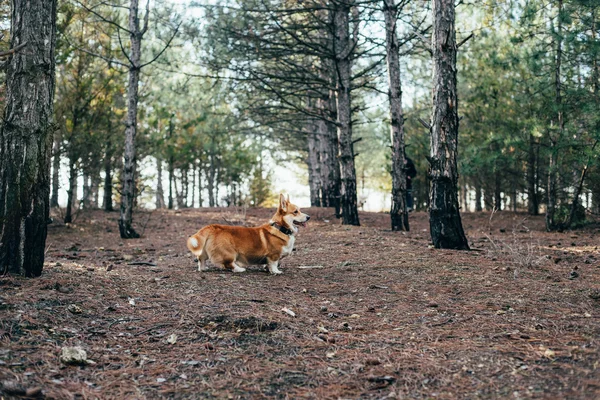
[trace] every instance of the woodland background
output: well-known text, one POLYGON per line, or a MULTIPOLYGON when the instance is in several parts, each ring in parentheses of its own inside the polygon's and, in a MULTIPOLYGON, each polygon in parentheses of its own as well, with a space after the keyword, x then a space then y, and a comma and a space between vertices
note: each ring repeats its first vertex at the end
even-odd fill
MULTIPOLYGON (((216 4, 192 2, 151 2, 149 25, 142 42, 142 62, 155 61, 141 69, 138 112, 136 204, 173 208, 240 205, 270 205, 273 192, 286 189, 272 186, 272 170, 287 160, 303 166, 310 185, 311 206, 328 205, 337 190, 319 147, 335 119, 335 107, 330 107, 332 86, 326 33, 332 22, 319 2, 273 1, 233 1, 216 4)), ((548 1, 507 1, 457 2, 457 41, 468 39, 458 50, 459 142, 459 195, 462 211, 497 210, 526 210, 533 215, 547 210, 548 196, 555 197, 555 228, 585 221, 586 213, 598 213, 600 204, 599 147, 599 76, 598 3, 592 0, 548 1)), ((59 1, 57 30, 55 111, 57 128, 52 149, 52 206, 57 208, 59 197, 65 222, 71 221, 74 209, 101 207, 108 211, 120 202, 124 126, 127 90, 129 38, 125 30, 127 11, 119 2, 59 1)), ((351 53, 352 135, 359 203, 375 190, 384 193, 391 191, 388 87, 385 54, 385 25, 380 1, 358 1, 350 14, 350 33, 356 44, 351 53)), ((417 210, 428 209, 428 176, 429 136, 419 120, 428 121, 431 113, 431 9, 427 1, 402 1, 397 5, 406 151, 418 166, 414 186, 417 210)), ((4 48, 8 48, 10 15, 8 4, 1 5, 4 48)))

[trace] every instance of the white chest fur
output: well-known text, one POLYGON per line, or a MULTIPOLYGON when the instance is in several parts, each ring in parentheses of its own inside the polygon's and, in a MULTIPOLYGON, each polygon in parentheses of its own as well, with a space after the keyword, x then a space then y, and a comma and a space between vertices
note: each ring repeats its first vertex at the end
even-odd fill
POLYGON ((281 257, 284 257, 291 254, 292 253, 295 241, 295 236, 291 235, 290 234, 289 239, 287 244, 282 250, 281 257))

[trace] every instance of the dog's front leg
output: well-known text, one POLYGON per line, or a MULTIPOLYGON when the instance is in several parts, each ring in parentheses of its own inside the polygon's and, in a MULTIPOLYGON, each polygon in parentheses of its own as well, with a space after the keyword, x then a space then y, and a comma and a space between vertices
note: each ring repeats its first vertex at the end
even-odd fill
POLYGON ((268 269, 270 273, 274 275, 281 274, 283 272, 278 269, 278 261, 280 260, 275 260, 273 261, 269 260, 268 263, 268 269))

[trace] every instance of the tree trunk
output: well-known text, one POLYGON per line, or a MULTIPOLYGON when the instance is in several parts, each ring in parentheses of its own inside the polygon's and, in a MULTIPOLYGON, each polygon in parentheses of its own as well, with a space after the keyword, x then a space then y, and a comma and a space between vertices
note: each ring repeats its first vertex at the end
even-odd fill
POLYGON ((67 191, 67 201, 64 220, 64 223, 72 223, 73 219, 72 214, 75 207, 74 203, 78 202, 77 201, 77 178, 78 178, 76 162, 73 155, 69 155, 69 188, 67 191))
POLYGON ((557 189, 558 159, 559 153, 558 146, 563 136, 565 122, 562 108, 561 77, 562 51, 562 18, 563 0, 558 0, 558 6, 556 52, 555 77, 555 103, 557 111, 557 118, 558 132, 557 137, 552 137, 552 133, 550 133, 550 157, 548 169, 547 200, 547 207, 545 219, 547 231, 552 231, 557 229, 558 225, 555 220, 557 189))
POLYGON ((191 192, 191 202, 190 207, 194 208, 195 203, 196 183, 196 169, 194 163, 191 164, 192 174, 192 180, 191 187, 192 185, 191 192))
POLYGON ((104 168, 105 176, 104 181, 103 204, 103 209, 107 212, 114 211, 113 207, 112 198, 112 144, 109 138, 106 144, 104 159, 104 168))
POLYGON ((434 31, 432 44, 433 50, 433 81, 434 85, 433 96, 433 114, 431 126, 430 149, 430 174, 431 178, 430 199, 430 229, 433 243, 436 248, 457 249, 465 250, 470 248, 463 230, 458 206, 457 185, 458 178, 457 163, 458 135, 458 111, 456 68, 456 55, 457 51, 455 31, 455 9, 454 0, 433 0, 434 31))
POLYGON ((389 88, 388 94, 390 110, 390 128, 392 156, 392 164, 391 168, 392 182, 391 205, 390 215, 392 231, 409 231, 409 224, 406 197, 407 188, 405 164, 404 119, 402 105, 402 96, 399 53, 399 46, 396 27, 398 10, 395 0, 383 0, 383 11, 385 19, 386 33, 386 53, 389 88))
MULTIPOLYGON (((569 229, 574 221, 575 214, 577 210, 579 203, 580 197, 583 190, 583 187, 588 170, 590 163, 592 160, 593 156, 590 156, 587 161, 584 165, 581 172, 578 184, 576 188, 568 217, 562 229, 569 229)), ((592 155, 598 142, 598 141, 596 141, 591 150, 592 155)))
POLYGON ((119 227, 121 238, 139 238, 139 234, 134 229, 132 225, 133 221, 133 212, 135 193, 136 157, 136 150, 135 141, 137 130, 137 120, 138 98, 141 52, 141 43, 143 34, 140 30, 138 11, 138 4, 139 0, 131 0, 129 10, 130 52, 130 61, 127 98, 127 111, 125 137, 124 159, 119 227))
POLYGON ((493 192, 491 188, 489 183, 487 183, 484 188, 484 207, 486 211, 493 211, 494 209, 494 205, 493 192))
POLYGON ((53 103, 55 76, 56 0, 13 0, 11 10, 11 49, 26 43, 26 47, 9 57, 6 67, 6 90, 4 94, 5 107, 2 127, 0 131, 0 268, 3 273, 12 273, 30 277, 38 276, 42 273, 49 216, 50 186, 50 161, 53 138, 53 103))
POLYGON ((478 183, 476 183, 475 188, 475 210, 476 212, 480 212, 482 211, 482 207, 481 203, 482 199, 482 194, 481 185, 478 183))
POLYGON ((84 172, 83 179, 83 189, 82 208, 85 209, 89 209, 91 206, 90 202, 91 198, 92 191, 91 184, 91 178, 89 174, 85 173, 84 172))
POLYGON ((188 176, 188 172, 187 168, 181 170, 181 192, 179 196, 179 204, 180 208, 187 208, 187 200, 189 184, 188 176))
POLYGON ((91 200, 90 204, 93 209, 97 209, 99 206, 99 191, 101 176, 100 178, 99 172, 97 172, 92 176, 91 195, 91 200))
POLYGON ((467 212, 469 211, 468 206, 467 193, 468 195, 468 188, 465 182, 462 186, 461 184, 461 210, 463 210, 463 212, 467 212))
POLYGON ((311 207, 321 207, 321 194, 320 192, 322 187, 321 176, 321 170, 319 156, 319 148, 317 126, 312 120, 308 125, 308 132, 307 136, 308 152, 307 157, 308 175, 311 207))
MULTIPOLYGON (((337 129, 335 125, 325 120, 319 120, 316 124, 318 138, 320 169, 321 193, 321 205, 324 207, 335 207, 336 217, 340 217, 340 167, 337 159, 338 149, 338 142, 337 129)), ((336 120, 337 116, 335 100, 335 95, 331 92, 318 100, 317 106, 322 114, 327 118, 332 120, 336 120)))
POLYGON ((207 185, 208 192, 209 198, 209 207, 215 207, 215 194, 214 192, 216 168, 216 162, 212 153, 209 157, 209 167, 207 185))
POLYGON ((54 140, 52 152, 53 157, 52 162, 52 193, 50 203, 50 208, 59 207, 58 196, 59 198, 60 182, 60 168, 61 146, 61 139, 58 131, 54 136, 54 140))
POLYGON ((500 168, 496 166, 494 169, 494 207, 496 211, 500 211, 503 209, 502 205, 501 188, 501 173, 500 168))
POLYGON ((203 203, 202 192, 203 189, 202 184, 202 163, 200 163, 199 162, 197 176, 198 174, 198 207, 201 208, 203 207, 203 203))
POLYGON ((538 215, 539 211, 539 207, 537 189, 536 184, 537 180, 536 175, 536 166, 535 139, 533 135, 530 135, 529 140, 528 156, 527 175, 527 192, 528 198, 527 202, 529 215, 538 215))
POLYGON ((157 209, 160 209, 165 208, 164 194, 162 182, 163 177, 162 174, 162 160, 159 158, 156 159, 157 165, 157 185, 156 198, 156 202, 155 204, 157 209))
POLYGON ((356 177, 352 137, 351 104, 351 55, 355 46, 351 40, 349 18, 351 2, 343 1, 336 4, 334 19, 335 32, 334 36, 336 52, 335 56, 338 73, 336 91, 338 122, 337 130, 339 145, 339 155, 341 182, 341 205, 342 223, 346 225, 360 225, 357 204, 356 177))

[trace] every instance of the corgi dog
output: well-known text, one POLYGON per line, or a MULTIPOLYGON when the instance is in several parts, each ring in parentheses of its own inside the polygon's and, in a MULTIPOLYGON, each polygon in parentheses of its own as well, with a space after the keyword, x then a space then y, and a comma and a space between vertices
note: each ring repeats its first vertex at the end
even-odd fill
POLYGON ((198 271, 203 271, 207 260, 236 272, 242 272, 246 270, 240 265, 267 264, 268 270, 271 274, 279 274, 283 273, 278 268, 279 261, 292 253, 295 241, 295 236, 298 232, 298 226, 305 226, 310 216, 301 212, 300 208, 290 202, 288 194, 287 200, 281 193, 278 208, 269 222, 257 227, 247 227, 220 225, 213 224, 203 228, 187 239, 187 248, 198 258, 198 271))

